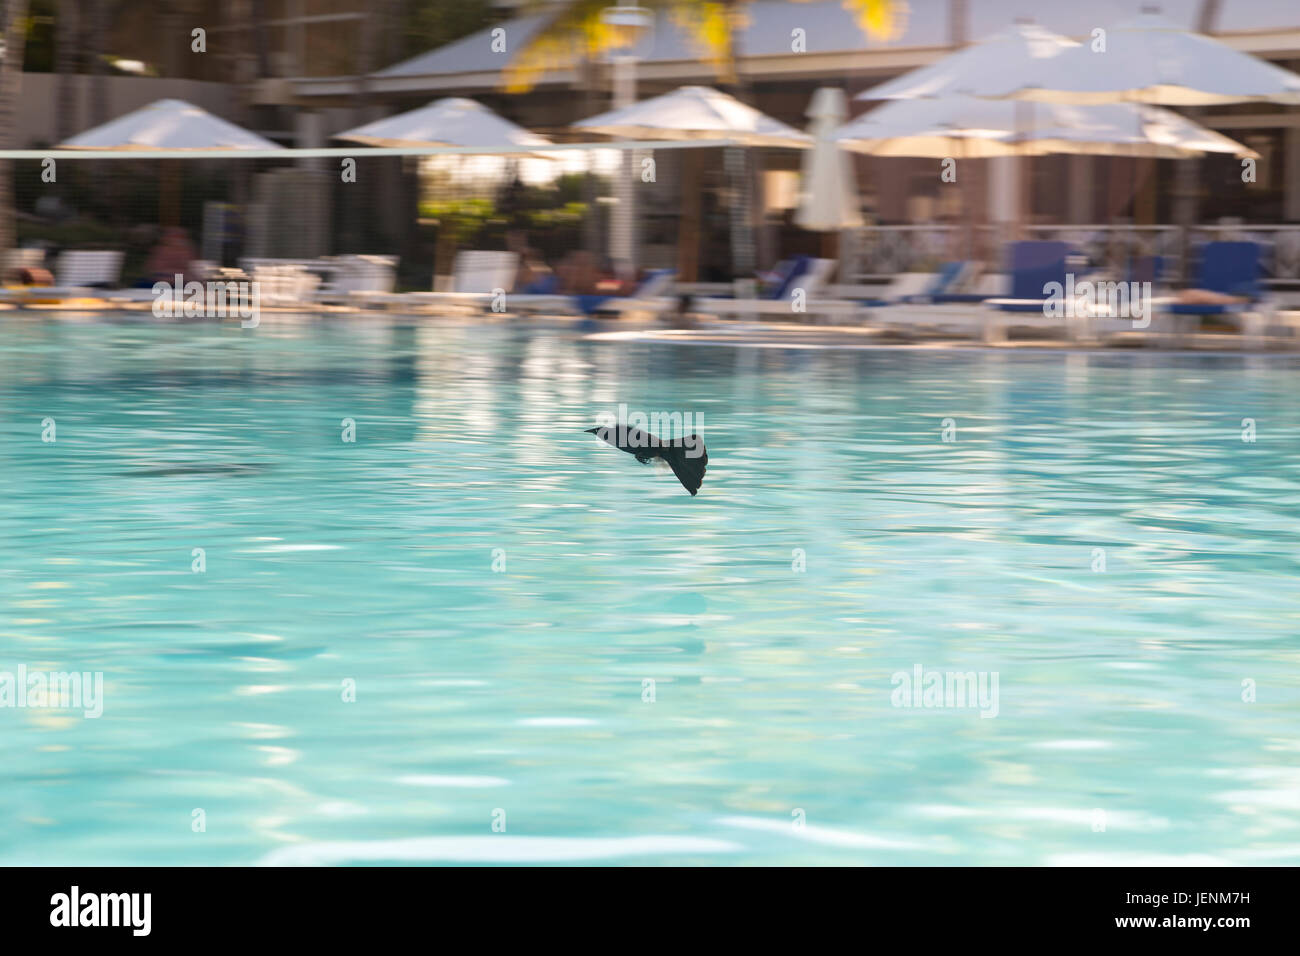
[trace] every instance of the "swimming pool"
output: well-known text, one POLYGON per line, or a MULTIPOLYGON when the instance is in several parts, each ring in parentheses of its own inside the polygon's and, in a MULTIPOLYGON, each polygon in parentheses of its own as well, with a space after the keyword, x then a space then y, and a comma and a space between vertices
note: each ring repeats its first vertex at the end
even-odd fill
POLYGON ((1300 588, 1300 419, 1297 357, 999 351, 759 349, 600 342, 559 330, 375 319, 264 323, 260 329, 10 316, 0 329, 0 671, 103 673, 102 716, 38 706, 0 707, 0 862, 7 864, 179 864, 453 862, 1004 864, 1300 861, 1300 588), (700 415, 710 463, 699 497, 582 431, 618 408, 700 415))

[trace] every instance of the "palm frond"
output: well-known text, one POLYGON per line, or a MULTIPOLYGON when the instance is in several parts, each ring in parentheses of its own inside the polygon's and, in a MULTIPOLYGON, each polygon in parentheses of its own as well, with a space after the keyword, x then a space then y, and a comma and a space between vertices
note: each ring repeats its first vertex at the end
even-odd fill
POLYGON ((710 0, 678 0, 671 5, 671 16, 674 23, 686 33, 689 41, 724 82, 735 82, 735 52, 733 48, 733 31, 739 27, 741 14, 737 4, 710 0))
MULTIPOLYGON (((609 50, 618 48, 626 42, 625 32, 602 21, 601 13, 612 5, 611 0, 574 0, 555 13, 512 58, 504 72, 506 92, 524 92, 532 88, 540 77, 550 71, 571 68, 586 59, 595 59, 609 50)), ((650 3, 651 7, 665 5, 650 3)))
MULTIPOLYGON (((601 14, 617 0, 571 0, 556 12, 511 59, 504 72, 506 92, 526 92, 547 72, 571 68, 584 60, 594 59, 625 44, 626 37, 620 30, 602 22, 601 14)), ((747 22, 746 0, 636 0, 637 5, 655 11, 667 10, 673 22, 686 33, 692 45, 724 82, 735 81, 734 37, 747 22)), ((886 42, 901 35, 906 25, 908 12, 906 0, 842 0, 842 4, 869 39, 886 42)))
POLYGON ((854 18, 860 28, 870 41, 888 42, 901 36, 906 27, 909 13, 909 7, 905 0, 842 0, 842 5, 854 18))

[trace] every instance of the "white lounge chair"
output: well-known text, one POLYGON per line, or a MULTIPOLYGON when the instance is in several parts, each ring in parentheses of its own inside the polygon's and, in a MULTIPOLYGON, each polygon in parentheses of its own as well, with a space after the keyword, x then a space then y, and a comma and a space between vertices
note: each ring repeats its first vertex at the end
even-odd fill
POLYGON ((264 305, 286 307, 313 305, 315 292, 321 281, 320 275, 300 264, 292 263, 283 263, 275 265, 260 265, 253 270, 251 278, 256 285, 259 304, 264 305))
POLYGON ((943 301, 935 303, 917 301, 912 297, 925 294, 916 290, 917 278, 926 279, 931 274, 912 273, 899 275, 881 297, 870 301, 871 308, 866 320, 868 325, 911 333, 926 330, 953 332, 970 338, 984 338, 989 321, 989 313, 979 304, 983 300, 1005 295, 1009 292, 1009 278, 1004 274, 986 273, 967 286, 968 291, 960 294, 969 301, 962 302, 943 301))
POLYGON ((518 255, 514 252, 474 250, 463 250, 457 254, 453 268, 452 291, 415 292, 402 295, 400 300, 428 305, 440 305, 477 310, 490 309, 501 301, 500 297, 513 289, 518 267, 518 255))
POLYGON ((118 284, 124 252, 116 251, 67 250, 60 255, 56 268, 56 278, 54 286, 38 286, 3 289, 3 299, 22 303, 56 303, 60 300, 106 296, 118 284))
POLYGON ((96 289, 113 288, 118 285, 124 253, 116 250, 99 251, 83 250, 67 250, 60 255, 56 273, 56 288, 81 289, 96 289))
POLYGON ((343 255, 332 257, 331 262, 335 270, 331 280, 332 290, 347 295, 376 293, 385 294, 392 293, 396 282, 396 273, 399 257, 383 255, 343 255))
POLYGON ((807 316, 854 316, 862 314, 865 306, 854 300, 827 298, 821 296, 836 266, 836 259, 811 259, 803 272, 790 278, 778 289, 776 297, 755 299, 697 298, 691 305, 691 311, 724 316, 778 316, 798 319, 807 316))

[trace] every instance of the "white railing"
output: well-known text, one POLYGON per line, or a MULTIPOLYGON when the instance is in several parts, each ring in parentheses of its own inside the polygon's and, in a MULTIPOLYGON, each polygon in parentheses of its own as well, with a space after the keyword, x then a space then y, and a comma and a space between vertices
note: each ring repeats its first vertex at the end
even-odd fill
POLYGON ((1134 258, 1159 256, 1165 261, 1161 274, 1167 278, 1180 276, 1182 265, 1182 229, 1171 225, 1138 226, 1093 224, 1087 225, 1036 226, 1026 228, 1026 237, 1030 239, 1065 241, 1086 256, 1090 263, 1118 275, 1123 275, 1134 258))
MULTIPOLYGON (((1160 273, 1171 281, 1185 276, 1184 254, 1194 255, 1200 243, 1217 239, 1242 239, 1261 244, 1265 279, 1272 285, 1300 284, 1300 225, 1223 225, 1195 226, 1186 231, 1176 225, 1040 225, 1025 227, 1022 234, 1029 239, 1066 241, 1079 250, 1093 265, 1121 275, 1134 257, 1160 256, 1165 262, 1160 273)), ((978 226, 972 233, 958 225, 868 226, 845 234, 841 247, 843 283, 881 281, 903 272, 932 270, 941 262, 954 259, 981 258, 991 272, 1001 268, 1001 249, 1013 232, 1003 226, 978 226)))
POLYGON ((841 254, 844 260, 840 281, 850 283, 883 279, 904 272, 930 271, 941 262, 956 257, 961 238, 961 227, 946 225, 902 225, 867 227, 847 232, 841 245, 841 254))

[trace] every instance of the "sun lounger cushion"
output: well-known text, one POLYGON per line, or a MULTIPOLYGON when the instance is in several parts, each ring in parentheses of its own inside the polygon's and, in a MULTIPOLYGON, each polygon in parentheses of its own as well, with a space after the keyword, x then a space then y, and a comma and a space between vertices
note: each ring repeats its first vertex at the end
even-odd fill
MULTIPOLYGON (((1202 246, 1195 287, 1232 296, 1240 296, 1255 302, 1261 297, 1259 247, 1257 243, 1245 241, 1215 241, 1202 246)), ((1218 315, 1242 311, 1245 303, 1212 304, 1208 303, 1172 303, 1165 308, 1169 313, 1185 315, 1218 315)))

